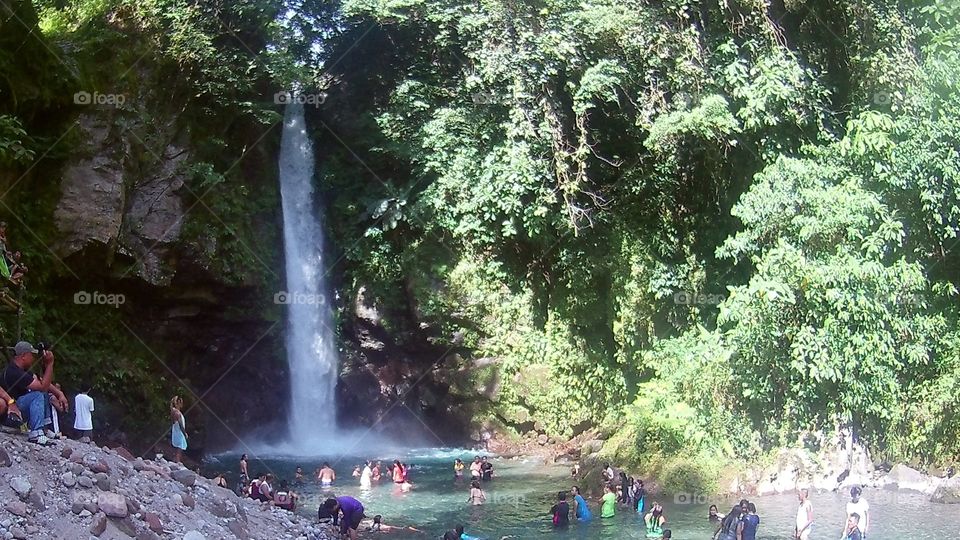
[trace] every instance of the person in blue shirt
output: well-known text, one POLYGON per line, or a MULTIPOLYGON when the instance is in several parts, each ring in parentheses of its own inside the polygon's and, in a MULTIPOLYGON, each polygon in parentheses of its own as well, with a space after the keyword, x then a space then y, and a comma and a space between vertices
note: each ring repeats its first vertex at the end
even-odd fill
POLYGON ((752 502, 747 503, 747 513, 742 515, 740 526, 740 540, 755 540, 760 523, 760 519, 758 515, 756 505, 752 502))
POLYGON ((573 486, 571 489, 571 494, 573 495, 574 509, 573 513, 577 520, 583 522, 592 520, 592 514, 585 500, 581 494, 578 486, 573 486))

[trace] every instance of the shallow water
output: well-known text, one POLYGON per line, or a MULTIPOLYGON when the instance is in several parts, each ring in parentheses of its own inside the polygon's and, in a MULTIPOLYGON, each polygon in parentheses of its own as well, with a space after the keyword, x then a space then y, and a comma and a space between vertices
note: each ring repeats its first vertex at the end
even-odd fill
MULTIPOLYGON (((468 534, 494 539, 509 535, 519 539, 540 538, 548 535, 558 539, 646 539, 641 518, 626 508, 619 508, 616 517, 600 521, 598 499, 587 500, 596 518, 587 524, 572 524, 568 530, 553 530, 548 513, 558 490, 570 489, 569 469, 557 466, 547 466, 532 460, 508 460, 493 458, 497 478, 483 484, 488 499, 485 505, 476 507, 466 504, 469 481, 454 481, 452 469, 453 458, 459 457, 469 464, 473 452, 441 449, 409 452, 405 455, 378 457, 386 464, 396 458, 413 465, 410 475, 415 489, 403 494, 391 482, 383 481, 369 490, 361 490, 351 472, 361 458, 329 458, 339 477, 333 491, 322 491, 316 483, 309 481, 297 490, 301 495, 300 514, 315 516, 320 501, 333 494, 354 496, 363 502, 368 516, 381 514, 385 523, 398 526, 413 526, 425 532, 366 533, 367 537, 383 537, 399 539, 435 538, 459 523, 464 524, 468 534)), ((872 506, 870 540, 940 540, 960 538, 960 506, 934 505, 920 494, 868 489, 863 494, 872 506)), ((708 540, 714 530, 706 519, 709 503, 717 504, 723 513, 736 501, 720 497, 709 500, 683 495, 676 497, 661 497, 674 538, 708 540)), ((787 540, 792 538, 797 502, 795 494, 754 498, 762 521, 758 538, 768 540, 787 540)), ((847 498, 835 493, 815 493, 810 497, 814 506, 815 520, 811 540, 836 540, 840 537, 847 498)), ((308 479, 323 459, 274 457, 250 462, 250 472, 269 471, 279 478, 292 480, 297 465, 302 466, 308 479)), ((238 480, 236 455, 223 455, 207 463, 208 471, 229 471, 231 486, 238 480)))

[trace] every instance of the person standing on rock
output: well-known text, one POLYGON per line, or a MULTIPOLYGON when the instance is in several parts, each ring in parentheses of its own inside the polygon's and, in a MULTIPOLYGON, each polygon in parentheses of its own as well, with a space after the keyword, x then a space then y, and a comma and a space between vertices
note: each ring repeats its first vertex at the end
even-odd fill
POLYGON ((187 441, 188 437, 185 430, 186 426, 185 416, 181 410, 183 406, 183 399, 179 396, 174 396, 170 401, 170 417, 172 422, 171 433, 171 443, 175 450, 175 461, 180 464, 182 460, 182 454, 187 448, 187 441))
MULTIPOLYGON (((869 505, 866 499, 862 498, 862 488, 858 486, 853 486, 850 491, 851 501, 846 504, 846 513, 848 518, 854 515, 858 515, 858 529, 862 536, 866 538, 869 528, 870 521, 869 518, 869 505)), ((848 534, 849 523, 844 526, 843 534, 841 538, 846 539, 848 534)))
POLYGON ((246 485, 250 480, 248 469, 248 458, 246 453, 243 453, 239 461, 240 473, 240 480, 242 485, 246 485))
POLYGON ((9 396, 7 406, 9 411, 16 410, 21 413, 21 418, 28 423, 28 440, 33 443, 45 446, 55 444, 44 435, 44 426, 51 422, 49 411, 51 398, 66 403, 66 398, 52 383, 55 359, 52 350, 43 350, 43 376, 38 377, 29 371, 35 361, 39 351, 26 341, 20 341, 14 347, 14 357, 8 364, 0 376, 0 385, 9 396))
POLYGON ((80 392, 75 397, 75 408, 74 412, 75 418, 74 427, 79 438, 85 437, 90 438, 93 430, 92 415, 94 411, 94 399, 88 395, 91 389, 90 384, 82 383, 80 392))
POLYGON ((796 518, 795 539, 800 540, 808 540, 810 537, 812 525, 814 519, 813 515, 812 504, 809 500, 809 490, 805 488, 798 491, 798 495, 799 505, 796 518))

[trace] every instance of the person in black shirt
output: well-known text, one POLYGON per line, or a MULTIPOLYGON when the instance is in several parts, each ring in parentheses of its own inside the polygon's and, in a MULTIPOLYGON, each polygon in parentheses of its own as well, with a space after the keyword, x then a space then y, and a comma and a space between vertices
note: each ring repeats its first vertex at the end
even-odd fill
POLYGON ((553 517, 553 525, 556 527, 567 527, 569 524, 569 505, 566 501, 566 492, 560 491, 558 494, 558 501, 551 509, 551 513, 553 517))
POLYGON ((37 350, 29 342, 20 341, 14 347, 15 356, 0 374, 0 385, 10 396, 21 413, 21 417, 29 426, 28 438, 30 442, 46 446, 53 444, 44 434, 44 426, 52 422, 49 414, 51 399, 55 399, 59 409, 68 410, 68 402, 62 392, 52 384, 55 358, 52 351, 46 350, 43 355, 43 377, 38 377, 29 370, 36 361, 37 350))
POLYGON ((482 459, 481 467, 482 479, 488 481, 492 479, 493 475, 493 470, 494 468, 491 462, 488 461, 485 455, 482 459))

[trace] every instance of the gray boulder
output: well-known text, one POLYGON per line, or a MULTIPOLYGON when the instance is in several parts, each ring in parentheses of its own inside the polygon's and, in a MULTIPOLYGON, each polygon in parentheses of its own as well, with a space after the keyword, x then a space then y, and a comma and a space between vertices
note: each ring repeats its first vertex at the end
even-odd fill
POLYGON ((960 477, 951 478, 943 480, 937 487, 930 498, 931 502, 943 504, 960 504, 960 477))
POLYGON ((97 499, 98 507, 105 514, 110 517, 122 518, 128 516, 128 509, 125 497, 119 494, 110 492, 100 492, 97 499))

